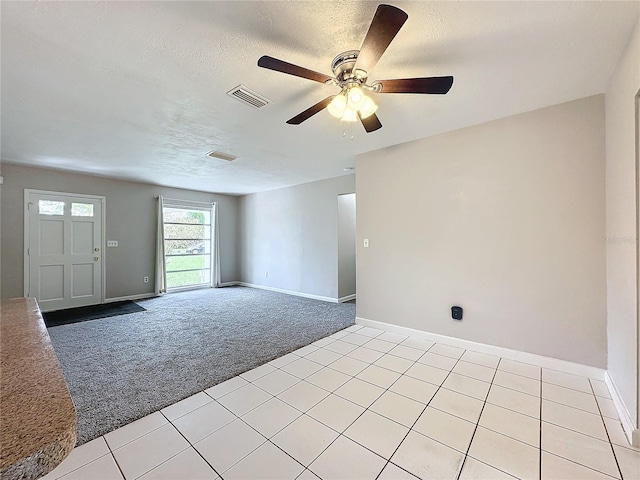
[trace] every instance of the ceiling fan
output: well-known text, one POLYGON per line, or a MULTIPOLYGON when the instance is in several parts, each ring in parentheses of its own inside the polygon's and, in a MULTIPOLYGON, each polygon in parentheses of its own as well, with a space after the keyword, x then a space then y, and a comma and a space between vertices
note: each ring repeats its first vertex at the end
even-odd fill
POLYGON ((377 9, 360 50, 352 50, 344 52, 335 57, 331 65, 334 77, 317 72, 268 56, 262 56, 258 61, 258 66, 322 83, 335 85, 342 90, 339 94, 328 97, 285 122, 297 126, 325 108, 334 116, 348 122, 361 121, 367 133, 380 129, 382 125, 375 113, 378 107, 365 92, 390 93, 447 94, 453 83, 453 76, 377 80, 368 85, 368 76, 409 16, 399 8, 390 5, 380 4, 377 9))

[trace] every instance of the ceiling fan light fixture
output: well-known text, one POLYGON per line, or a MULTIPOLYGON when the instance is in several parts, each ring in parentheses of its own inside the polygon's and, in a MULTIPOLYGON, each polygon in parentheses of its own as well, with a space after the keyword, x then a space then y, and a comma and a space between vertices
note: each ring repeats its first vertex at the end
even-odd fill
POLYGON ((330 114, 337 118, 342 118, 344 112, 347 105, 347 99, 343 94, 339 94, 334 97, 327 107, 330 114))
POLYGON ((358 119, 358 111, 352 109, 348 107, 344 111, 343 115, 341 118, 342 121, 349 122, 356 122, 358 119))
POLYGON ((377 111, 378 107, 373 101, 371 98, 366 96, 366 99, 363 106, 361 107, 359 111, 360 113, 360 117, 363 119, 370 117, 372 115, 377 111))
POLYGON ((395 6, 384 4, 379 4, 359 50, 350 50, 337 55, 331 63, 333 77, 265 55, 258 60, 258 66, 267 69, 341 88, 339 95, 327 97, 289 120, 287 124, 298 125, 312 117, 325 108, 329 110, 331 115, 347 122, 355 122, 360 120, 366 132, 371 133, 381 128, 382 124, 375 114, 378 108, 374 101, 366 95, 365 91, 377 93, 428 94, 447 94, 453 83, 453 76, 409 78, 384 80, 377 80, 368 85, 369 75, 409 17, 407 13, 395 6))
POLYGON ((378 107, 371 98, 366 95, 361 88, 356 85, 345 90, 334 97, 328 105, 327 109, 331 115, 346 122, 357 122, 359 117, 364 119, 374 114, 378 107))
POLYGON ((352 86, 354 87, 349 88, 347 95, 348 103, 349 107, 353 109, 353 110, 357 110, 361 109, 364 105, 368 97, 364 94, 361 88, 357 86, 352 86))

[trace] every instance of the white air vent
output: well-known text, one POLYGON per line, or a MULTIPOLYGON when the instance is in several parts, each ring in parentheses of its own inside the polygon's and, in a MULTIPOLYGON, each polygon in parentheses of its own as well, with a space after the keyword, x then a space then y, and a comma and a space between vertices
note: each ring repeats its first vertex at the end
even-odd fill
POLYGON ((220 159, 231 162, 237 159, 238 157, 234 155, 229 154, 217 151, 212 151, 207 153, 207 156, 220 159))
POLYGON ((240 85, 230 90, 227 94, 237 99, 246 104, 255 108, 260 108, 272 102, 242 85, 240 85))

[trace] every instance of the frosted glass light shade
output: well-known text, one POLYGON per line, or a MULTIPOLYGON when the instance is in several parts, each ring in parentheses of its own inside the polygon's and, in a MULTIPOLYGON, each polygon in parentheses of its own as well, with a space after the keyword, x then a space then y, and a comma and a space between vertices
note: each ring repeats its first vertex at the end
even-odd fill
POLYGON ((344 94, 339 94, 334 97, 327 107, 330 114, 338 118, 342 118, 344 112, 346 108, 347 100, 344 94))
POLYGON ((343 115, 341 119, 343 121, 350 122, 354 122, 358 120, 357 110, 353 110, 349 107, 344 110, 344 111, 343 115))
POLYGON ((361 109, 364 105, 368 97, 366 97, 361 88, 357 87, 351 87, 348 92, 348 104, 351 109, 356 110, 361 109))
POLYGON ((361 118, 365 119, 373 114, 377 111, 378 107, 373 101, 370 97, 365 97, 366 99, 364 104, 360 109, 360 114, 361 118))

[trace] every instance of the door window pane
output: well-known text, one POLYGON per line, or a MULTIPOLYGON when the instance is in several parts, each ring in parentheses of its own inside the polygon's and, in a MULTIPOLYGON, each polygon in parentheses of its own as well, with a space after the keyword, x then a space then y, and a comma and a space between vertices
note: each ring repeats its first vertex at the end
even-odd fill
POLYGON ((64 215, 64 208, 65 202, 61 201, 39 200, 38 205, 39 210, 39 214, 44 215, 64 215))
POLYGON ((71 216, 90 217, 94 217, 94 205, 85 203, 71 203, 71 216))

